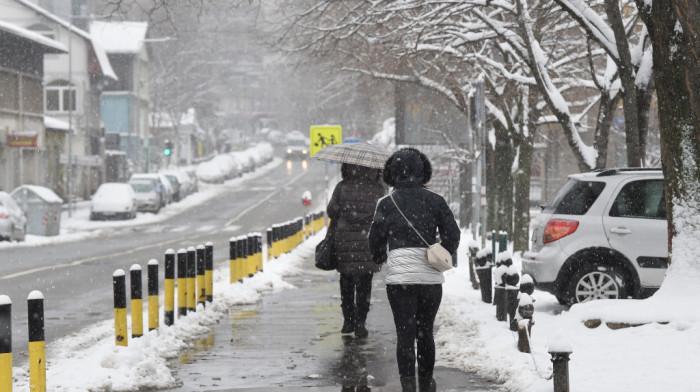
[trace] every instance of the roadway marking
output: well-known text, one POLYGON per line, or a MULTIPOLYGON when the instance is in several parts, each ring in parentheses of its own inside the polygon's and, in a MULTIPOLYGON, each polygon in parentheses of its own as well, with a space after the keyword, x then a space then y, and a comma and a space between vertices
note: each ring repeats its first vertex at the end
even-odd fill
POLYGON ((196 229, 197 232, 208 232, 212 231, 216 229, 216 226, 212 225, 206 225, 208 226, 203 226, 196 229))
POLYGON ((0 277, 0 281, 44 271, 77 266, 88 263, 101 260, 112 257, 118 257, 155 247, 163 247, 166 245, 183 242, 181 238, 176 240, 170 240, 155 244, 151 244, 127 250, 122 252, 109 255, 98 256, 75 261, 63 264, 40 267, 0 277))
POLYGON ((287 183, 280 187, 276 189, 278 190, 269 194, 258 202, 252 205, 240 213, 235 217, 226 223, 225 226, 231 226, 238 220, 243 216, 255 208, 259 207, 262 204, 266 202, 281 191, 295 182, 300 178, 306 174, 307 174, 307 171, 303 171, 302 173, 295 177, 287 183))

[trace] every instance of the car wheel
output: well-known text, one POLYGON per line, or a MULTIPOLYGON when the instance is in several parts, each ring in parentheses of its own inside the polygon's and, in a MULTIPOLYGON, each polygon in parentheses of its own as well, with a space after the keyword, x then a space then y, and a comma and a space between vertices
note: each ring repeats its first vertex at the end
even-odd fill
POLYGON ((599 299, 612 299, 627 298, 627 285, 624 276, 609 266, 594 266, 582 269, 574 275, 568 291, 567 302, 571 304, 586 302, 599 299))

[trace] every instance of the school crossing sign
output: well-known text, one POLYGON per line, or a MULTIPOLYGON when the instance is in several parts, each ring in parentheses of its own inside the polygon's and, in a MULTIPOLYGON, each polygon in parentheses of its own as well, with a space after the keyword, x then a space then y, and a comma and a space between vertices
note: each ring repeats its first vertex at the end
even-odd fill
POLYGON ((319 126, 310 126, 310 156, 312 157, 325 146, 329 145, 342 143, 342 127, 339 125, 321 125, 319 126))

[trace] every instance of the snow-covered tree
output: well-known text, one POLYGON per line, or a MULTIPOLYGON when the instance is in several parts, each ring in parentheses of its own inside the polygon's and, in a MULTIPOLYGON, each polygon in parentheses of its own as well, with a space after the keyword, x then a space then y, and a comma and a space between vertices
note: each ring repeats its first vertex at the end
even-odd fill
POLYGON ((700 260, 697 255, 700 250, 700 38, 698 34, 700 27, 700 2, 687 0, 637 0, 637 5, 651 37, 653 48, 653 64, 658 98, 661 138, 661 153, 665 184, 665 191, 669 223, 668 238, 671 264, 661 292, 678 291, 697 296, 697 282, 700 277, 700 260))

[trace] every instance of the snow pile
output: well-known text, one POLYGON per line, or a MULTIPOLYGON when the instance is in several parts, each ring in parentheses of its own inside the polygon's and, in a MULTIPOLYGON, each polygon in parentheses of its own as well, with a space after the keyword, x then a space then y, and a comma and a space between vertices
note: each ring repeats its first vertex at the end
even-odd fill
MULTIPOLYGON (((454 367, 494 379, 510 391, 537 392, 551 392, 553 385, 551 380, 544 380, 553 370, 548 350, 572 349, 569 365, 571 391, 695 391, 700 382, 700 375, 693 366, 700 361, 700 319, 697 310, 700 306, 697 296, 670 295, 662 292, 647 300, 607 300, 575 305, 569 309, 559 304, 553 295, 539 291, 533 294, 535 310, 531 345, 533 354, 521 353, 517 350, 517 333, 511 332, 507 323, 495 320, 495 306, 481 301, 480 291, 471 289, 469 282, 468 263, 460 261, 458 267, 445 273, 446 282, 443 286, 443 299, 436 321, 437 366, 454 367), (587 328, 583 322, 600 320, 600 327, 587 328), (621 326, 638 325, 633 327, 613 329, 621 326)), ((460 245, 459 257, 466 259, 467 247, 466 243, 460 245)), ((512 261, 519 269, 522 261, 516 253, 512 261)))
MULTIPOLYGON (((230 284, 228 266, 214 270, 214 300, 204 308, 199 304, 196 312, 176 320, 174 325, 169 327, 161 325, 159 329, 145 333, 143 337, 136 339, 129 338, 128 347, 116 346, 114 342, 114 320, 104 321, 48 345, 47 350, 47 390, 59 392, 79 392, 121 390, 141 390, 147 388, 172 388, 180 386, 168 367, 168 360, 177 357, 179 353, 190 347, 192 340, 198 336, 209 332, 210 327, 226 316, 233 305, 256 303, 265 292, 295 288, 285 281, 283 277, 302 273, 300 267, 302 260, 312 256, 316 245, 326 234, 322 231, 309 239, 291 252, 265 264, 263 272, 236 284, 230 284)), ((26 367, 13 369, 16 390, 29 390, 29 375, 26 367)), ((144 320, 148 319, 147 308, 145 304, 144 320)), ((159 320, 163 320, 163 308, 161 307, 159 320)), ((127 322, 131 331, 129 315, 127 322)))

